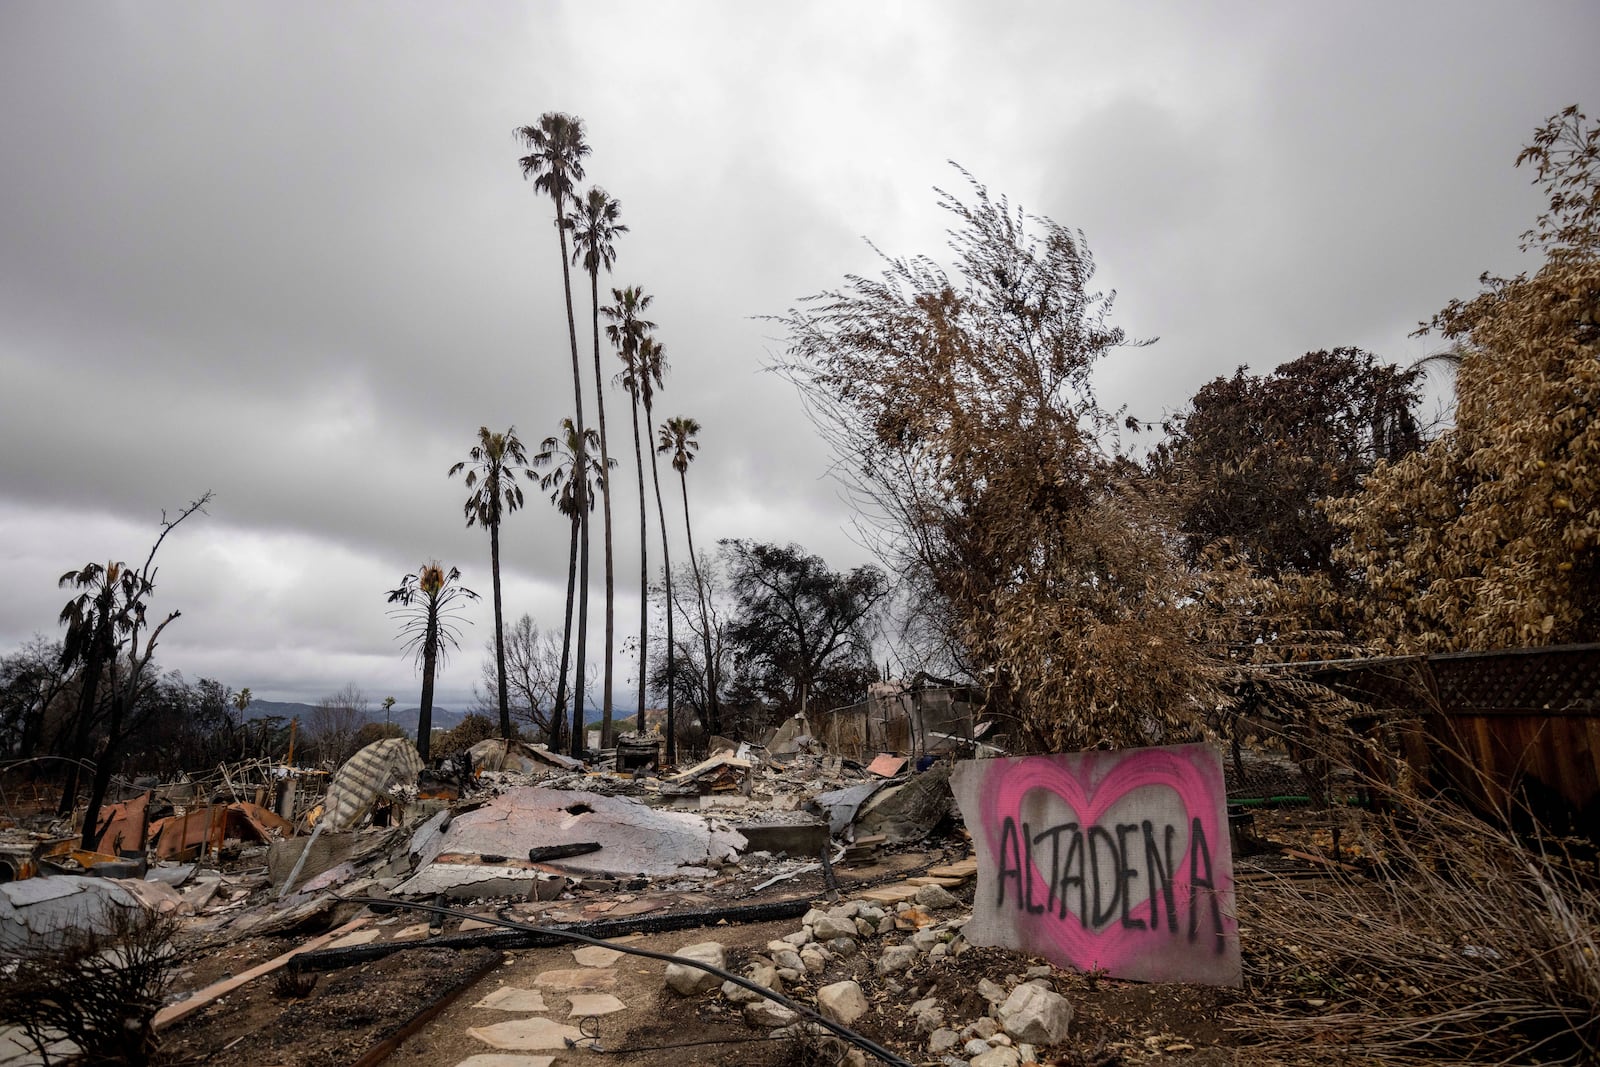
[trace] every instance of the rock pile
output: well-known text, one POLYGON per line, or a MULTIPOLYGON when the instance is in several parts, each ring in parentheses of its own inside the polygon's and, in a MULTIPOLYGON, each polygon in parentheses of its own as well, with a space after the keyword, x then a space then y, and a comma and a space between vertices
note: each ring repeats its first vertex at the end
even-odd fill
MULTIPOLYGON (((743 968, 742 976, 752 983, 801 1003, 811 1003, 823 1017, 850 1028, 884 1007, 885 998, 901 997, 937 969, 951 966, 970 947, 960 933, 971 914, 949 914, 960 902, 942 886, 922 885, 893 904, 860 899, 805 913, 799 929, 771 942, 743 968)), ((1070 1003, 1053 989, 1050 966, 1007 977, 1004 985, 982 978, 976 987, 988 1010, 968 1020, 932 995, 900 1008, 898 1001, 886 1010, 903 1010, 932 1060, 956 1067, 1015 1067, 1038 1062, 1037 1049, 1066 1039, 1074 1015, 1070 1003)), ((701 996, 716 988, 720 1003, 740 1012, 747 1026, 783 1034, 826 1033, 794 1012, 732 981, 716 983, 711 975, 675 964, 668 966, 667 986, 681 996, 701 996)), ((676 953, 712 962, 725 956, 724 946, 712 941, 676 953)), ((855 1062, 858 1054, 841 1049, 846 1062, 855 1062)))

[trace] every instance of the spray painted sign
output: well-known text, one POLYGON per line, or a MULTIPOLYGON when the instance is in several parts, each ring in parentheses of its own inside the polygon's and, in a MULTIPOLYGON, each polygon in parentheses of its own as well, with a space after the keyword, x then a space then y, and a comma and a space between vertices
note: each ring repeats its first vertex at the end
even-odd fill
POLYGON ((951 784, 975 846, 979 873, 973 916, 963 932, 973 944, 1016 948, 1078 970, 1101 969, 1112 977, 1238 986, 1242 980, 1221 756, 1212 746, 1194 745, 969 761, 956 765, 951 784))

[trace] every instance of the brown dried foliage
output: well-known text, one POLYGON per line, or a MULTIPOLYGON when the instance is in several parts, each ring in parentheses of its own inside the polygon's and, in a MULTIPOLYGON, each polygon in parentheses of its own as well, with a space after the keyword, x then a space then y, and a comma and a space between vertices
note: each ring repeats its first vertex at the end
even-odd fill
POLYGON ((1529 840, 1443 800, 1391 794, 1396 813, 1392 820, 1367 823, 1367 837, 1345 840, 1376 860, 1369 877, 1333 871, 1325 882, 1254 883, 1241 889, 1241 925, 1250 997, 1228 1011, 1233 1029, 1270 1059, 1283 1062, 1594 1063, 1600 1056, 1600 897, 1593 870, 1549 841, 1529 840))
POLYGON ((1422 451, 1374 471, 1361 493, 1329 504, 1328 515, 1351 533, 1338 559, 1365 578, 1351 601, 1361 633, 1384 646, 1404 651, 1484 649, 1600 639, 1600 400, 1600 129, 1574 108, 1551 118, 1517 160, 1535 165, 1537 182, 1549 196, 1549 208, 1525 240, 1546 254, 1545 264, 1530 277, 1484 278, 1484 290, 1472 299, 1450 303, 1426 327, 1460 343, 1457 425, 1422 451))
POLYGON ((1062 750, 1193 737, 1206 712, 1221 700, 1222 644, 1196 601, 1206 579, 1180 557, 1165 489, 1117 451, 1114 414, 1099 407, 1089 380, 1097 361, 1128 340, 1106 321, 1112 297, 1089 289, 1095 265, 1080 233, 1012 208, 969 177, 972 202, 941 192, 940 205, 956 217, 950 241, 956 264, 953 277, 928 259, 888 259, 881 280, 850 276, 842 289, 822 294, 782 319, 790 334, 789 356, 778 368, 797 383, 838 457, 836 472, 855 496, 884 560, 908 582, 915 602, 938 623, 953 659, 990 689, 991 706, 1011 711, 1029 745, 1062 750))

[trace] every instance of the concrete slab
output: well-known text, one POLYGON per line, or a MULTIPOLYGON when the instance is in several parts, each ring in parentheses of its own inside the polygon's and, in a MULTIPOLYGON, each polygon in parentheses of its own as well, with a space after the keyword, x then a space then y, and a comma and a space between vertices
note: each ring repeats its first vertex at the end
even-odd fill
POLYGON ((482 1027, 469 1028, 468 1035, 496 1048, 520 1050, 565 1049, 567 1040, 582 1041, 584 1036, 578 1028, 538 1016, 513 1020, 482 1027))
POLYGON ((613 970, 584 967, 584 968, 548 970, 538 975, 534 984, 538 989, 558 992, 608 990, 615 987, 616 975, 613 970))
POLYGON ((590 945, 573 950, 572 954, 576 962, 584 967, 601 968, 612 966, 623 954, 621 951, 590 945))
POLYGON ((701 816, 653 809, 629 797, 520 786, 488 800, 481 808, 457 815, 443 834, 432 840, 415 842, 423 847, 419 862, 430 864, 442 852, 526 857, 530 848, 591 841, 602 844, 599 851, 558 861, 562 869, 585 873, 656 877, 683 876, 685 868, 708 868, 734 859, 746 846, 745 838, 734 830, 714 826, 701 816))
POLYGON ((478 1008, 517 1012, 543 1012, 549 1010, 545 1002, 541 991, 508 986, 502 986, 485 996, 472 1006, 478 1008))
POLYGON ((881 904, 893 905, 905 901, 909 901, 915 898, 918 887, 902 884, 870 889, 857 894, 862 899, 881 904))
POLYGON ((601 1016, 623 1010, 627 1007, 623 1001, 611 994, 575 994, 570 997, 569 1016, 575 1018, 590 1016, 601 1016))
POLYGON ((430 863, 419 868, 415 874, 395 888, 394 893, 400 896, 433 896, 441 893, 452 899, 474 899, 512 897, 526 899, 531 898, 539 872, 514 867, 456 863, 430 863))

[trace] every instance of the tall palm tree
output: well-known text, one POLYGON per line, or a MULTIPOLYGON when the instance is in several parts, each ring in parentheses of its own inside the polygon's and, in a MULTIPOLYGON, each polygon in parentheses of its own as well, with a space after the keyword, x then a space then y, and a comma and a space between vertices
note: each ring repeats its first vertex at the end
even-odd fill
MULTIPOLYGON (((588 435, 585 428, 581 371, 571 290, 567 233, 571 225, 566 213, 569 204, 576 204, 575 183, 584 179, 582 160, 591 151, 584 139, 582 119, 557 112, 548 112, 541 116, 538 126, 521 126, 514 134, 530 152, 518 160, 525 178, 532 178, 536 191, 549 195, 555 205, 574 384, 577 469, 587 469, 588 435)), ((576 496, 575 507, 580 528, 578 583, 577 659, 580 664, 586 662, 590 504, 587 500, 587 478, 575 480, 576 496)), ((582 736, 573 737, 574 752, 581 751, 582 736)), ((576 713, 581 716, 581 702, 576 713)))
MULTIPOLYGON (((553 733, 558 733, 564 716, 568 692, 567 681, 571 649, 573 601, 580 528, 580 507, 593 508, 592 484, 598 472, 589 451, 597 445, 597 434, 592 429, 586 432, 587 441, 582 440, 572 420, 563 418, 560 433, 545 439, 532 461, 536 468, 551 468, 540 480, 541 489, 549 492, 551 501, 571 522, 571 540, 569 552, 569 571, 562 657, 558 683, 553 733), (575 472, 585 469, 588 477, 578 478, 575 472)), ((584 667, 582 644, 574 673, 576 697, 573 706, 570 752, 580 757, 583 747, 584 667)), ((552 736, 552 747, 559 749, 559 738, 552 736)))
POLYGON ((633 443, 635 452, 640 524, 640 580, 641 586, 639 656, 639 678, 636 721, 640 730, 645 729, 645 700, 647 680, 648 616, 648 515, 646 502, 639 417, 641 385, 635 380, 639 367, 639 344, 656 325, 641 316, 653 299, 635 285, 623 289, 611 289, 616 304, 600 309, 610 321, 606 331, 623 364, 618 380, 631 398, 633 443))
MULTIPOLYGON (((664 587, 667 608, 666 619, 667 675, 667 760, 669 764, 676 762, 674 605, 668 532, 659 479, 658 455, 655 449, 650 449, 652 479, 662 540, 664 587)), ((645 410, 645 427, 653 425, 653 403, 656 389, 662 388, 667 367, 663 346, 650 335, 640 339, 636 357, 637 366, 634 378, 639 399, 645 410)))
POLYGON ((499 530, 503 516, 519 509, 524 503, 523 491, 516 481, 519 466, 524 477, 532 478, 524 448, 513 427, 502 433, 491 432, 487 427, 480 427, 477 443, 469 449, 468 460, 455 463, 446 475, 452 477, 466 469, 465 485, 471 492, 463 507, 467 526, 480 525, 488 530, 490 538, 499 712, 502 738, 513 737, 509 711, 503 631, 499 530))
POLYGON ((388 603, 400 605, 388 614, 400 621, 404 650, 413 654, 423 673, 421 700, 417 730, 417 750, 424 763, 428 761, 432 726, 432 703, 436 671, 445 664, 450 648, 459 648, 458 605, 462 599, 478 600, 478 594, 459 584, 460 572, 453 566, 447 573, 438 561, 428 561, 415 572, 405 576, 400 586, 388 593, 388 603))
POLYGON ((614 607, 614 566, 611 497, 609 479, 610 462, 604 399, 604 384, 601 366, 598 290, 598 272, 602 267, 610 272, 615 260, 614 238, 628 230, 628 226, 619 223, 620 203, 597 186, 589 189, 583 200, 578 203, 574 221, 573 263, 581 262, 591 279, 593 352, 601 463, 600 485, 603 496, 604 561, 605 577, 605 650, 603 668, 601 748, 610 748, 613 710, 614 607))
MULTIPOLYGON (((707 728, 709 733, 719 733, 721 728, 716 674, 711 645, 711 637, 705 589, 692 539, 685 472, 700 448, 696 436, 702 428, 696 420, 686 417, 673 417, 660 426, 657 453, 672 453, 672 466, 680 475, 688 546, 696 582, 704 645, 708 717, 707 728)), ((669 599, 669 618, 672 604, 669 599)))

